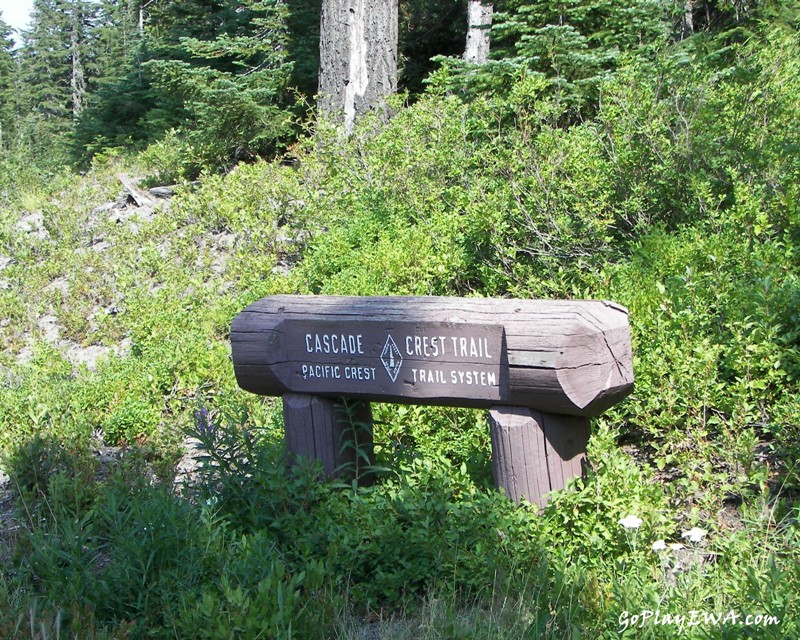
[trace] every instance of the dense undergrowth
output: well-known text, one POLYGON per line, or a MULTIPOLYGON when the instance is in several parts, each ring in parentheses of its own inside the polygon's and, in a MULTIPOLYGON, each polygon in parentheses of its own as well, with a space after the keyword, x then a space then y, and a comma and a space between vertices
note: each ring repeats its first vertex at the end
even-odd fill
POLYGON ((86 176, 46 175, 9 160, 0 177, 1 298, 0 442, 18 501, 15 530, 9 529, 0 594, 0 637, 162 638, 355 637, 371 621, 388 637, 553 638, 792 637, 798 635, 800 567, 797 561, 798 352, 800 128, 800 46, 795 33, 776 29, 735 50, 732 65, 694 65, 690 56, 666 57, 650 67, 623 70, 604 87, 597 115, 565 126, 566 112, 536 78, 519 80, 508 96, 464 101, 446 92, 447 80, 434 76, 427 94, 412 106, 399 105, 389 124, 364 119, 351 138, 321 123, 282 163, 258 163, 182 185, 171 202, 121 220, 96 207, 117 197, 120 173, 179 176, 181 156, 164 143, 142 158, 100 157, 86 176), (487 426, 480 412, 416 407, 376 406, 379 482, 369 489, 317 482, 313 468, 284 472, 279 405, 236 390, 226 338, 231 318, 247 303, 270 293, 409 294, 613 299, 629 308, 635 351, 636 392, 593 423, 589 474, 556 497, 543 512, 512 504, 491 488, 487 426), (180 491, 172 484, 179 447, 188 430, 208 456, 192 485, 180 491), (69 348, 109 347, 94 367, 74 363, 69 348), (41 231, 20 229, 19 221, 41 212, 41 231), (118 446, 114 461, 101 461, 93 449, 118 446), (660 611, 662 624, 636 618, 643 611, 660 611), (697 542, 681 535, 696 526, 705 533, 697 542), (47 337, 44 316, 59 332, 47 337))

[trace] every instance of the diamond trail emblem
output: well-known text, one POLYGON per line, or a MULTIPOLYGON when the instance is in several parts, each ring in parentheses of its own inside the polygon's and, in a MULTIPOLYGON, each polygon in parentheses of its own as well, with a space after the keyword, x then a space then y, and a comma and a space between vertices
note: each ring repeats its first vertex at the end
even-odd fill
POLYGON ((384 347, 380 359, 392 381, 395 383, 403 361, 402 355, 395 343, 391 335, 389 335, 384 347))

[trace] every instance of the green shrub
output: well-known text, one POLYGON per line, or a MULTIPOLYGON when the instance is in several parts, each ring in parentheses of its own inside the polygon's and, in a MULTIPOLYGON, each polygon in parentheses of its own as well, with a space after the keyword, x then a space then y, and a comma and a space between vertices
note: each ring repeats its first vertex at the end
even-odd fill
POLYGON ((273 542, 261 535, 245 536, 229 550, 230 562, 220 580, 204 585, 198 593, 185 597, 175 625, 180 637, 214 640, 263 637, 278 638, 310 637, 323 634, 330 621, 331 611, 327 593, 323 591, 325 575, 321 562, 312 562, 301 571, 290 573, 277 556, 273 542))
POLYGON ((140 160, 144 169, 148 171, 149 175, 144 183, 145 186, 171 185, 194 179, 200 174, 200 162, 192 146, 182 138, 176 130, 170 130, 160 140, 149 145, 140 155, 140 160))

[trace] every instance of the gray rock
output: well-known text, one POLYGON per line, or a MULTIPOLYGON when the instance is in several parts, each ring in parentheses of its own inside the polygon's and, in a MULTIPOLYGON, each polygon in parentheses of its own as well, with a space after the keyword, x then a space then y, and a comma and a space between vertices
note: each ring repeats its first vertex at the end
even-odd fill
POLYGON ((34 212, 22 218, 16 223, 15 228, 16 229, 33 237, 42 240, 51 237, 44 225, 44 218, 42 212, 34 212))

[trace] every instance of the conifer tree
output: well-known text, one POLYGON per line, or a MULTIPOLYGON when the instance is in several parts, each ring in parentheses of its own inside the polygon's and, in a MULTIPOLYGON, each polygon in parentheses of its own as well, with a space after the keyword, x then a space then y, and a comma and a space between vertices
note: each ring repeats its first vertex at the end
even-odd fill
POLYGON ((463 0, 402 0, 399 9, 399 56, 398 85, 412 94, 417 94, 423 92, 425 79, 436 67, 435 56, 461 56, 464 51, 467 23, 467 3, 463 0))
POLYGON ((160 14, 162 22, 155 29, 162 39, 156 46, 164 58, 150 60, 143 66, 152 74, 155 88, 179 100, 182 113, 181 128, 196 151, 206 163, 225 166, 242 159, 274 153, 291 131, 291 100, 288 94, 291 65, 287 58, 287 7, 283 0, 229 0, 211 3, 213 19, 203 22, 212 29, 198 30, 196 21, 185 24, 177 20, 178 14, 187 19, 200 9, 193 2, 160 14))
POLYGON ((0 152, 9 148, 13 143, 16 126, 16 111, 15 106, 17 101, 15 84, 16 68, 14 49, 13 30, 2 18, 2 13, 0 13, 0 152))
POLYGON ((99 4, 96 23, 92 27, 93 68, 92 72, 94 84, 99 86, 118 81, 135 67, 141 39, 138 26, 139 8, 139 0, 103 0, 99 4))
POLYGON ((58 134, 67 132, 85 107, 88 88, 87 68, 91 65, 92 53, 90 31, 97 9, 96 5, 86 0, 34 0, 30 29, 23 32, 23 44, 21 52, 22 85, 25 89, 22 99, 27 109, 40 119, 49 134, 58 134))
POLYGON ((620 56, 648 47, 659 47, 666 42, 671 28, 674 8, 661 0, 600 0, 565 3, 539 0, 531 2, 519 2, 516 11, 497 14, 495 30, 499 56, 510 58, 530 71, 543 75, 551 84, 556 95, 570 103, 579 104, 594 95, 598 86, 615 67, 620 56))
POLYGON ((292 61, 293 65, 291 82, 309 101, 317 94, 318 85, 320 26, 320 20, 322 0, 286 0, 288 14, 286 23, 288 35, 287 48, 288 59, 292 61))
MULTIPOLYGON (((550 0, 498 0, 494 2, 471 0, 477 16, 479 9, 494 9, 491 26, 491 53, 488 62, 476 67, 475 62, 483 62, 484 58, 465 55, 463 60, 448 59, 438 56, 437 61, 446 65, 450 73, 443 76, 446 87, 468 97, 487 92, 505 92, 522 76, 538 78, 536 82, 569 107, 580 110, 593 108, 601 83, 614 73, 620 59, 648 55, 668 42, 675 15, 675 0, 573 0, 569 2, 554 2, 550 0)), ((488 15, 478 20, 488 25, 488 15)))

